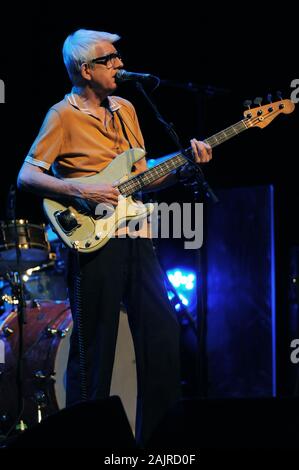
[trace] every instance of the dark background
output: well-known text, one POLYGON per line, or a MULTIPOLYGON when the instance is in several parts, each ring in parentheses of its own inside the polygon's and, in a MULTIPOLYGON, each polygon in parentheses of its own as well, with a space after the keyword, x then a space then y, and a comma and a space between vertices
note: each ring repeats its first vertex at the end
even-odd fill
MULTIPOLYGON (((13 24, 7 16, 7 29, 2 27, 1 76, 6 85, 6 103, 0 107, 2 126, 2 160, 6 172, 2 173, 1 196, 4 201, 8 186, 14 181, 20 167, 39 129, 45 114, 51 105, 61 100, 70 89, 70 83, 62 60, 61 47, 67 35, 80 27, 117 32, 122 38, 118 45, 124 57, 126 69, 156 74, 163 79, 173 80, 182 84, 192 83, 191 92, 187 87, 161 86, 153 95, 164 117, 173 123, 185 146, 191 137, 205 138, 242 118, 244 100, 272 93, 275 102, 275 91, 281 90, 284 98, 290 98, 290 82, 296 78, 296 45, 294 28, 284 18, 256 15, 252 12, 235 17, 237 11, 221 10, 217 5, 217 17, 211 15, 213 9, 196 11, 188 4, 185 9, 173 7, 166 12, 140 5, 135 11, 136 18, 125 19, 129 12, 128 7, 114 11, 115 6, 105 10, 90 8, 92 12, 82 13, 73 8, 65 11, 44 6, 42 10, 19 10, 13 24)), ((215 149, 213 161, 205 168, 207 178, 213 187, 224 187, 275 183, 281 200, 288 199, 287 212, 291 214, 290 223, 294 222, 293 212, 298 196, 297 173, 297 138, 298 114, 297 110, 292 115, 279 117, 264 130, 253 129, 215 149)), ((134 101, 143 131, 149 156, 156 158, 176 149, 155 119, 144 100, 130 82, 119 89, 119 94, 134 101)), ((19 216, 41 217, 35 197, 30 204, 23 193, 18 204, 19 216)), ((298 240, 298 233, 293 224, 290 234, 292 240, 298 240)))
MULTIPOLYGON (((15 12, 4 18, 1 33, 1 47, 0 78, 5 81, 6 103, 0 106, 2 155, 0 219, 6 219, 6 201, 9 187, 15 180, 21 165, 39 129, 45 114, 51 105, 61 100, 71 87, 62 59, 61 48, 67 35, 79 28, 102 30, 120 34, 122 38, 119 44, 127 70, 152 73, 163 79, 172 80, 183 86, 160 86, 153 96, 165 118, 173 123, 185 146, 192 137, 205 138, 240 120, 243 112, 243 101, 272 93, 274 102, 276 90, 280 90, 285 98, 290 98, 292 80, 298 78, 295 26, 291 22, 292 12, 268 11, 264 16, 260 11, 216 6, 205 7, 186 2, 177 6, 165 4, 162 12, 162 5, 143 3, 126 5, 122 8, 113 3, 104 9, 99 5, 89 4, 77 10, 74 6, 45 6, 22 10, 18 7, 15 12)), ((288 327, 288 309, 289 257, 290 249, 299 243, 298 222, 298 174, 297 170, 298 148, 298 109, 291 115, 281 115, 263 130, 252 129, 215 149, 213 160, 204 169, 207 180, 214 189, 247 186, 273 185, 275 190, 275 230, 277 259, 278 350, 282 359, 287 353, 288 327)), ((176 150, 131 82, 119 88, 119 94, 133 101, 136 106, 149 157, 158 157, 176 150)), ((17 193, 17 217, 36 222, 45 222, 39 200, 29 194, 17 193)), ((192 195, 181 187, 177 186, 159 193, 164 200, 188 200, 192 195)), ((279 379, 281 393, 287 392, 285 371, 281 368, 279 379)))

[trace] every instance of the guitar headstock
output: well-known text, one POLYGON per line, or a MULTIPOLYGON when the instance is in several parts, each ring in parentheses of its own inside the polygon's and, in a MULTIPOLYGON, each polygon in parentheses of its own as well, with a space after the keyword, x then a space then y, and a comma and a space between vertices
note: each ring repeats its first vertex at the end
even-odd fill
POLYGON ((288 114, 293 112, 295 108, 295 104, 289 99, 281 100, 261 106, 255 108, 249 109, 244 112, 244 121, 247 127, 255 127, 264 128, 274 120, 280 113, 288 114))

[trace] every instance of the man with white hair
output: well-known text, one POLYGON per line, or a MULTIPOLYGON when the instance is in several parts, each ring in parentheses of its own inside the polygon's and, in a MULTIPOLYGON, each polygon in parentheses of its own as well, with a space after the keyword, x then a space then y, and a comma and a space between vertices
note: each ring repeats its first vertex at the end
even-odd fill
MULTIPOLYGON (((138 387, 136 429, 136 438, 141 445, 145 445, 151 434, 169 407, 180 399, 179 325, 168 300, 161 270, 144 222, 132 238, 125 227, 125 235, 121 230, 100 249, 92 253, 79 255, 81 277, 80 294, 81 298, 84 345, 86 357, 87 399, 105 398, 109 396, 121 302, 125 303, 135 349, 138 387)), ((144 148, 144 143, 134 106, 128 101, 112 94, 117 89, 116 72, 124 66, 121 57, 115 46, 120 37, 115 34, 80 29, 66 38, 63 48, 64 62, 74 88, 63 100, 51 107, 19 173, 18 181, 19 187, 53 199, 68 198, 79 198, 96 204, 107 203, 116 207, 120 193, 117 188, 108 183, 94 184, 72 181, 72 178, 94 175, 100 172, 119 154, 133 147, 144 148)), ((67 406, 80 401, 80 357, 75 302, 78 294, 74 275, 74 255, 70 251, 69 292, 74 322, 67 372, 67 406)), ((208 162, 211 158, 211 148, 202 142, 192 139, 191 144, 196 162, 208 162)), ((150 184, 150 190, 177 182, 177 174, 171 173, 150 184)), ((136 174, 147 169, 146 160, 143 158, 134 164, 136 174)))

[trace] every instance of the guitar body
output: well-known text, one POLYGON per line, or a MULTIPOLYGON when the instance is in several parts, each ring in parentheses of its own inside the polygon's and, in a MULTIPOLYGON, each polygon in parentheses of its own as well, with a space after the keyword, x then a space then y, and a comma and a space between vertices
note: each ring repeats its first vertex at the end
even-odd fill
MULTIPOLYGON (((44 211, 53 229, 64 243, 70 248, 76 249, 80 252, 89 253, 97 250, 104 246, 115 233, 118 228, 122 227, 132 220, 137 221, 146 218, 153 210, 154 206, 151 204, 143 204, 139 201, 135 201, 131 196, 127 197, 121 197, 116 208, 114 208, 110 205, 100 204, 100 211, 95 213, 95 206, 91 209, 84 201, 79 199, 73 200, 62 200, 58 201, 46 198, 43 202, 44 211)), ((133 175, 132 170, 133 165, 145 155, 144 150, 136 148, 127 151, 119 155, 102 171, 96 175, 85 177, 66 179, 68 181, 95 184, 104 183, 117 184, 127 180, 133 175)))

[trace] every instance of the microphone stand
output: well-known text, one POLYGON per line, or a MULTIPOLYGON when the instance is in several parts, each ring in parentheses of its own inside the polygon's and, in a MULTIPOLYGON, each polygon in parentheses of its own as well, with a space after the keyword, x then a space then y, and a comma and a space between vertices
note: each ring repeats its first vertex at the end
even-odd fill
MULTIPOLYGON (((203 266, 203 258, 201 253, 201 249, 198 249, 196 255, 196 269, 198 273, 197 280, 197 330, 198 358, 198 364, 197 377, 198 375, 197 392, 198 396, 203 397, 207 397, 207 379, 206 354, 206 333, 207 319, 206 321, 207 311, 206 293, 199 281, 206 282, 207 277, 203 266)), ((193 175, 193 183, 189 185, 193 192, 193 196, 194 202, 203 202, 203 200, 211 201, 216 204, 219 200, 205 178, 199 164, 195 163, 188 155, 189 149, 185 150, 182 145, 172 123, 169 123, 163 118, 156 105, 146 92, 140 82, 136 80, 136 87, 142 94, 153 111, 157 119, 162 125, 168 135, 172 140, 182 155, 191 166, 193 175)))

